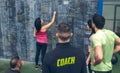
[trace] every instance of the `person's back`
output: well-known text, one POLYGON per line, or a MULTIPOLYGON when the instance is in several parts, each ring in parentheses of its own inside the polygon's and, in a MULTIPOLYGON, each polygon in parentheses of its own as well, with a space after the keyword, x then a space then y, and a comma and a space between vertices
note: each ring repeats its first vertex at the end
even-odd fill
POLYGON ((42 43, 48 43, 47 36, 47 32, 42 32, 40 31, 36 34, 37 38, 37 42, 42 43))
MULTIPOLYGON (((51 72, 49 73, 85 73, 86 69, 84 68, 86 67, 85 60, 84 56, 83 51, 80 50, 80 47, 79 49, 71 46, 70 43, 63 43, 65 44, 61 43, 59 43, 55 46, 57 46, 54 51, 51 52, 46 55, 45 60, 46 63, 49 67, 51 72)), ((43 72, 46 73, 48 72, 43 72)))
POLYGON ((19 73, 21 72, 17 70, 8 69, 8 70, 4 72, 6 73, 19 73))
POLYGON ((91 37, 92 46, 91 57, 91 69, 92 69, 94 73, 112 73, 112 66, 111 61, 113 53, 115 53, 119 51, 120 49, 120 38, 113 32, 109 30, 104 29, 105 22, 105 18, 103 16, 96 14, 94 14, 92 18, 92 27, 94 31, 95 29, 95 35, 94 33, 91 37))
POLYGON ((58 26, 58 30, 56 34, 57 38, 58 38, 58 42, 59 42, 56 46, 55 50, 52 51, 46 54, 46 55, 43 62, 43 73, 86 73, 86 68, 85 57, 83 51, 79 50, 83 48, 76 48, 71 46, 70 43, 70 38, 72 35, 72 33, 70 29, 70 25, 69 27, 68 24, 63 23, 58 26))
POLYGON ((4 72, 6 73, 20 73, 20 70, 22 66, 24 63, 19 57, 20 56, 17 56, 13 57, 10 61, 10 68, 9 69, 4 72))
MULTIPOLYGON (((99 72, 99 70, 106 71, 112 70, 111 58, 112 58, 114 47, 114 43, 116 39, 114 38, 117 38, 115 34, 111 31, 110 30, 102 29, 104 30, 99 30, 95 33, 96 34, 92 36, 92 39, 95 40, 97 39, 95 38, 99 38, 98 42, 96 41, 97 45, 98 43, 99 41, 100 45, 101 43, 103 48, 104 54, 103 52, 104 56, 103 54, 103 59, 101 63, 100 64, 95 66, 96 67, 92 66, 93 71, 94 70, 98 70, 99 72)), ((91 51, 94 52, 94 51, 95 50, 91 51)))

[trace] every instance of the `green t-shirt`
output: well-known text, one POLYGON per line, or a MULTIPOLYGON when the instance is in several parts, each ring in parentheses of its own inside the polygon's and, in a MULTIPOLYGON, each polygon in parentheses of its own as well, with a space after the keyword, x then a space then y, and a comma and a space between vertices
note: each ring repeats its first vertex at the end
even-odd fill
POLYGON ((91 37, 92 46, 91 44, 92 48, 92 58, 90 59, 94 59, 94 47, 98 46, 96 45, 101 45, 103 50, 103 59, 101 63, 95 66, 91 66, 92 70, 97 71, 108 71, 112 70, 112 68, 111 59, 113 54, 114 44, 115 40, 119 38, 115 33, 109 30, 104 29, 102 30, 98 30, 95 34, 94 33, 91 37))

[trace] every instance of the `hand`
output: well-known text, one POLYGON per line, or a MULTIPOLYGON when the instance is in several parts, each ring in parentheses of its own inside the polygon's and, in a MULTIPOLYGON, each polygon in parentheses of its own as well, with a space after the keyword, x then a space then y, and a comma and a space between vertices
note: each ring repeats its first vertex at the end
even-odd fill
POLYGON ((95 66, 95 59, 92 59, 92 65, 95 66))
POLYGON ((56 11, 52 12, 55 14, 56 14, 56 11))
POLYGON ((33 37, 36 37, 36 34, 33 34, 33 37))
POLYGON ((89 62, 88 58, 86 61, 86 65, 88 66, 89 62))

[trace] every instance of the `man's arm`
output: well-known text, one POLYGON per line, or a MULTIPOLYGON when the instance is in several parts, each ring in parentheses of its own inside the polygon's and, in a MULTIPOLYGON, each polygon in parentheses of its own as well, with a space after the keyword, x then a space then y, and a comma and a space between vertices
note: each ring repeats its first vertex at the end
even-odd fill
POLYGON ((82 65, 82 68, 80 73, 87 73, 87 71, 85 59, 85 54, 83 52, 82 59, 82 63, 81 61, 82 65))
POLYGON ((92 60, 92 64, 95 65, 99 64, 99 62, 100 64, 103 58, 103 53, 102 46, 98 45, 100 46, 96 46, 94 49, 94 59, 92 60))
POLYGON ((48 54, 46 54, 43 61, 42 69, 42 73, 50 73, 48 62, 49 58, 48 60, 48 54))
POLYGON ((115 53, 116 53, 120 51, 120 38, 118 38, 115 42, 114 54, 115 53))

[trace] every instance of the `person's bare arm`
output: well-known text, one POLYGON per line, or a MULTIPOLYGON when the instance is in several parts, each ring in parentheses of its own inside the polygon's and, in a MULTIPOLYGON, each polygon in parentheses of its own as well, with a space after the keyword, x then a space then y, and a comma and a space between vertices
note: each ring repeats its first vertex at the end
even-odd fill
POLYGON ((33 36, 36 37, 36 32, 37 32, 35 28, 34 29, 33 36))
POLYGON ((91 46, 88 46, 88 50, 89 54, 86 61, 86 65, 88 65, 91 59, 91 50, 92 50, 91 46))
POLYGON ((56 15, 56 10, 55 12, 54 10, 53 15, 51 22, 50 22, 47 24, 42 27, 47 30, 49 28, 54 24, 56 15))
POLYGON ((95 65, 100 64, 103 58, 103 53, 102 46, 98 45, 100 46, 97 46, 94 48, 95 52, 94 51, 95 56, 94 54, 94 59, 92 60, 92 64, 95 65))
POLYGON ((86 62, 87 67, 89 63, 91 58, 91 54, 89 52, 89 54, 86 61, 86 62))
POLYGON ((115 42, 114 54, 115 53, 116 53, 120 51, 120 38, 118 38, 115 42))

